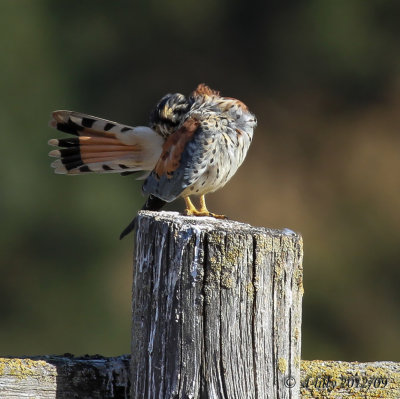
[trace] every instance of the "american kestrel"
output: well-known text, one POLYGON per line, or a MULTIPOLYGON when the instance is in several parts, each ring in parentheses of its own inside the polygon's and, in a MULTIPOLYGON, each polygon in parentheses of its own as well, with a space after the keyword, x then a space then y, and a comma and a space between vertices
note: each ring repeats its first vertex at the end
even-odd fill
MULTIPOLYGON (((78 136, 59 139, 50 139, 49 144, 60 148, 49 153, 50 156, 58 158, 52 163, 55 173, 73 175, 92 173, 120 173, 124 175, 140 171, 146 171, 144 176, 138 177, 145 179, 142 189, 145 194, 150 194, 142 210, 160 210, 165 203, 170 202, 182 196, 186 204, 185 215, 221 217, 208 211, 205 201, 205 195, 221 188, 230 180, 242 163, 249 148, 257 122, 255 117, 243 102, 233 98, 220 96, 218 92, 201 83, 188 97, 178 93, 165 95, 159 102, 151 114, 149 127, 142 126, 132 127, 81 113, 63 110, 53 112, 49 125, 63 132, 78 136), (200 196, 200 207, 196 208, 190 199, 191 195, 200 196)), ((133 229, 133 222, 121 233, 121 238, 133 229)))

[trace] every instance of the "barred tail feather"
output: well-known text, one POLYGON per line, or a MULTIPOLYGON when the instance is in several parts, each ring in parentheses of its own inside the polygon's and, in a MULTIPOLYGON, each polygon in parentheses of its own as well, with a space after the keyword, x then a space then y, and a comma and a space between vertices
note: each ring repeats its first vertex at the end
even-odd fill
POLYGON ((139 171, 149 171, 153 169, 161 153, 163 138, 154 131, 148 127, 131 127, 95 117, 71 111, 55 111, 50 122, 51 126, 63 132, 78 136, 61 139, 50 139, 48 145, 60 148, 50 151, 49 156, 57 158, 52 164, 55 173, 75 175, 85 173, 129 173, 139 171))

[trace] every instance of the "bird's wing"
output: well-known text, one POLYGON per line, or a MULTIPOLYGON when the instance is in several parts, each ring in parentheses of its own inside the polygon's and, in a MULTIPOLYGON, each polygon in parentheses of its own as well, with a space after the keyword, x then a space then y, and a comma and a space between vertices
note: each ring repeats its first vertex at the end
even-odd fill
POLYGON ((148 127, 132 127, 92 116, 71 111, 60 110, 53 112, 49 125, 57 130, 77 136, 60 139, 50 139, 49 145, 61 148, 49 152, 50 156, 58 158, 51 164, 57 174, 78 174, 91 172, 100 173, 115 173, 141 171, 149 171, 153 169, 160 156, 164 139, 153 130, 148 127))
POLYGON ((143 192, 151 194, 165 201, 170 202, 180 196, 184 189, 194 183, 200 177, 202 170, 208 165, 205 161, 207 155, 210 150, 210 145, 217 131, 209 128, 210 122, 196 115, 190 117, 174 132, 167 138, 163 146, 161 155, 155 167, 146 180, 143 186, 143 192))

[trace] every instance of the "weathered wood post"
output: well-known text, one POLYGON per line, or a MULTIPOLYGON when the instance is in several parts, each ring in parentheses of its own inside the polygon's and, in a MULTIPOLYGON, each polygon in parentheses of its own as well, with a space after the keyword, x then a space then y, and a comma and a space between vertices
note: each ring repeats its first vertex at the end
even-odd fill
POLYGON ((290 230, 273 230, 254 227, 233 221, 188 217, 169 212, 140 212, 138 216, 135 243, 133 290, 133 316, 131 374, 131 398, 198 398, 203 399, 300 398, 301 304, 302 294, 302 238, 290 230))

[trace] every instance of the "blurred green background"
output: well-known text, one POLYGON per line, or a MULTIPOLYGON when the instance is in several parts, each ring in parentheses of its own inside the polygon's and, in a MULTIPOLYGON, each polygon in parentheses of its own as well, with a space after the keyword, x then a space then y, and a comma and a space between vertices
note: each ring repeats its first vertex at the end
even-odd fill
MULTIPOLYGON (((229 96, 241 98, 258 117, 259 124, 247 160, 228 186, 207 198, 211 210, 254 225, 290 229, 301 232, 305 241, 303 328, 303 359, 378 360, 400 360, 400 56, 400 2, 380 0, 293 1, 271 2, 222 0, 128 1, 101 1, 3 0, 0 4, 0 62, 1 180, 0 355, 23 355, 59 353, 118 355, 130 351, 130 324, 132 236, 120 242, 117 236, 145 201, 134 178, 115 175, 69 177, 54 175, 49 166, 47 140, 60 135, 46 126, 53 109, 72 109, 133 125, 146 125, 151 108, 167 92, 189 93, 201 81, 229 96)), ((170 209, 181 210, 184 204, 178 200, 170 209)))

